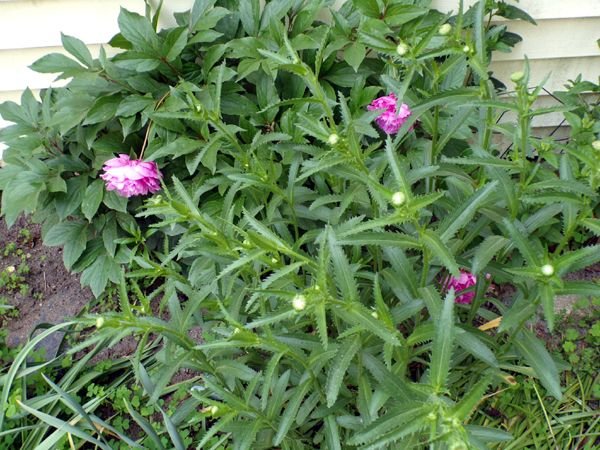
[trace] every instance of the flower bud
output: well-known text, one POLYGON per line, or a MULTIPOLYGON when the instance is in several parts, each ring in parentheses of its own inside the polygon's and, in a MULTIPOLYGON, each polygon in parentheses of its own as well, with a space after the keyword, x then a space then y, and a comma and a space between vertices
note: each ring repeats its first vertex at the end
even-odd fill
POLYGON ((452 30, 452 26, 450 24, 446 23, 442 25, 441 25, 438 30, 438 34, 444 36, 448 35, 451 31, 452 30))
POLYGON ((471 50, 470 46, 466 45, 464 47, 463 45, 462 51, 465 53, 470 53, 471 51, 471 50))
POLYGON ((377 312, 376 311, 372 311, 371 314, 371 315, 374 319, 378 319, 379 317, 377 312))
POLYGON ((427 416, 427 420, 431 421, 435 421, 437 420, 437 416, 434 412, 430 412, 427 416))
POLYGON ((11 265, 12 266, 7 266, 6 268, 6 272, 11 273, 15 272, 15 267, 11 265))
POLYGON ((517 83, 521 81, 524 77, 524 72, 520 71, 515 71, 517 72, 512 73, 510 77, 511 81, 512 81, 515 83, 517 83))
POLYGON ((336 145, 339 141, 339 137, 337 134, 333 133, 327 139, 328 144, 332 146, 336 145))
POLYGON ((293 297, 292 304, 293 309, 297 311, 301 311, 305 309, 306 305, 306 297, 303 295, 299 294, 293 297))
POLYGON ((407 54, 409 49, 408 45, 402 42, 401 42, 397 45, 396 50, 396 51, 399 56, 403 56, 407 54))
POLYGON ((554 267, 550 264, 546 264, 541 267, 541 273, 545 276, 552 276, 554 273, 554 267))
POLYGON ((208 412, 212 415, 214 416, 215 415, 219 412, 219 407, 215 405, 208 407, 208 412))
POLYGON ((96 323, 95 325, 97 329, 98 329, 102 328, 105 322, 105 319, 103 317, 99 317, 96 319, 96 323))
POLYGON ((402 192, 398 191, 393 194, 391 199, 391 203, 395 206, 400 206, 405 203, 406 199, 406 195, 402 192))
POLYGON ((591 145, 595 150, 600 151, 600 140, 594 140, 591 145))
POLYGON ((271 262, 272 264, 276 264, 278 263, 278 259, 274 257, 271 258, 271 262))

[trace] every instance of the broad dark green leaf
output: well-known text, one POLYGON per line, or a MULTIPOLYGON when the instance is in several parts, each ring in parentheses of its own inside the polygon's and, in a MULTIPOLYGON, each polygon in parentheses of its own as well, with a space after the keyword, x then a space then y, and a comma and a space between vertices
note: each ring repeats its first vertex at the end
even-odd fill
POLYGON ((89 50, 85 43, 77 38, 63 34, 61 32, 61 38, 64 48, 80 62, 87 67, 91 68, 93 64, 93 59, 89 50))
POLYGON ((104 184, 103 180, 98 179, 95 180, 87 187, 83 197, 81 208, 82 212, 87 220, 91 222, 97 211, 99 207, 102 202, 104 193, 104 184))
POLYGON ((118 20, 119 27, 122 35, 125 39, 131 43, 136 50, 147 52, 157 51, 159 47, 159 39, 152 25, 148 19, 136 13, 121 8, 118 20))

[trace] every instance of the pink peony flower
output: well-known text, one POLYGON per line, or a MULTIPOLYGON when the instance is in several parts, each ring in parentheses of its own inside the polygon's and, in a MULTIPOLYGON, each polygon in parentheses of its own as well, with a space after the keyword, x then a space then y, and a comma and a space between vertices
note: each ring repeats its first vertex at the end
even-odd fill
POLYGON ((398 101, 394 93, 388 94, 390 95, 380 97, 374 100, 367 108, 369 111, 378 110, 383 110, 381 114, 375 120, 382 130, 388 134, 395 134, 398 130, 406 121, 412 113, 407 104, 402 103, 398 112, 398 101))
POLYGON ((155 162, 147 162, 140 160, 131 160, 129 156, 121 153, 118 157, 110 159, 104 163, 103 169, 105 173, 100 176, 106 183, 106 189, 111 191, 115 189, 120 196, 128 197, 156 192, 160 190, 160 184, 161 174, 155 162))
MULTIPOLYGON (((475 285, 478 279, 472 274, 461 270, 459 278, 451 277, 447 288, 453 288, 456 294, 462 291, 475 285)), ((456 296, 455 301, 456 303, 465 304, 470 304, 475 296, 475 291, 470 291, 456 296)))

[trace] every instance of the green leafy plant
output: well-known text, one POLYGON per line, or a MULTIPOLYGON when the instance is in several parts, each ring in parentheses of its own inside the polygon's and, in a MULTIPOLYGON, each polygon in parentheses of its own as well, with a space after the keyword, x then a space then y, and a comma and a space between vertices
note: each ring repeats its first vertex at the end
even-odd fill
MULTIPOLYGON (((534 377, 557 402, 562 398, 561 369, 528 325, 540 306, 550 330, 554 330, 554 295, 597 295, 598 284, 564 276, 600 261, 599 245, 572 246, 576 233, 596 232, 598 201, 595 161, 585 153, 594 149, 598 133, 586 131, 568 144, 531 138, 532 118, 550 112, 583 113, 577 105, 535 108, 542 87, 528 88, 528 67, 514 76, 515 94, 498 93, 487 69, 491 52, 512 46, 517 40, 500 26, 484 26, 494 14, 529 20, 529 16, 502 2, 482 3, 452 16, 402 1, 357 1, 344 3, 327 24, 318 19, 321 1, 196 1, 190 12, 176 15, 178 27, 156 32, 156 15, 145 17, 122 10, 119 20, 121 32, 110 43, 124 51, 93 60, 79 40, 65 36, 62 44, 75 59, 51 54, 34 63, 34 69, 74 78, 66 88, 44 92, 41 104, 26 92, 21 107, 4 103, 1 113, 17 123, 0 135, 10 144, 0 178, 3 212, 10 223, 20 212, 32 212, 45 223, 45 243, 65 246, 65 261, 98 296, 110 281, 119 283, 119 310, 60 325, 46 332, 77 326, 97 328, 76 349, 105 347, 133 334, 139 342, 128 373, 141 388, 138 407, 126 402, 129 419, 144 431, 144 437, 129 436, 95 414, 101 398, 116 392, 99 388, 85 404, 75 398, 83 389, 76 375, 45 381, 67 410, 56 411, 34 399, 17 404, 41 421, 25 443, 47 447, 67 435, 108 449, 113 438, 134 448, 336 449, 417 448, 451 449, 478 448, 512 439, 506 431, 470 423, 472 415, 489 389, 499 388, 521 372, 534 377), (105 190, 97 175, 104 161, 128 150, 137 157, 158 162, 164 176, 161 195, 127 201, 105 190), (397 132, 387 135, 375 125, 381 110, 368 111, 374 99, 392 93, 412 111, 397 132), (178 408, 169 410, 164 399, 180 387, 172 380, 181 368, 196 376, 178 408), (512 284, 515 293, 504 300, 487 293, 491 282, 512 284), (465 296, 449 288, 466 271, 476 280, 465 296), (495 143, 494 134, 502 134, 511 144, 505 148, 495 143), (498 121, 509 110, 516 120, 498 121), (98 432, 97 424, 113 434, 98 432)), ((8 400, 15 377, 24 375, 25 348, 3 381, 2 401, 8 400)))

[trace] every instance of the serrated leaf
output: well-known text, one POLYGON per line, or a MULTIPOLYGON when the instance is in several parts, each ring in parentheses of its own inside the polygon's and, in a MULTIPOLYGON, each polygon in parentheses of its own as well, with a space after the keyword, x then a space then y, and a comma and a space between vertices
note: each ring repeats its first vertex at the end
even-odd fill
POLYGON ((419 405, 417 406, 409 404, 394 408, 385 415, 366 428, 354 434, 346 443, 354 446, 373 443, 377 441, 386 434, 396 429, 407 429, 407 424, 414 422, 418 422, 422 415, 426 415, 431 409, 431 405, 419 405))
POLYGON ((441 241, 446 243, 462 228, 471 222, 476 212, 487 200, 495 190, 499 182, 494 180, 483 187, 476 192, 459 206, 455 207, 452 213, 443 220, 438 229, 438 232, 441 232, 440 237, 441 241))
POLYGON ((516 222, 509 221, 508 219, 504 219, 503 223, 507 230, 510 238, 530 266, 536 267, 540 266, 539 256, 536 254, 535 250, 528 241, 525 231, 521 225, 516 222))
POLYGON ((482 243, 477 248, 474 255, 471 269, 472 273, 477 274, 481 273, 496 254, 508 245, 509 241, 505 237, 493 235, 486 237, 482 243))
POLYGON ((289 401, 281 418, 277 432, 273 440, 273 445, 278 446, 286 436, 292 426, 301 403, 312 384, 310 379, 303 382, 300 386, 296 386, 294 390, 295 391, 289 401))
POLYGON ((465 420, 470 416, 477 404, 484 400, 484 395, 490 383, 489 377, 485 377, 468 389, 466 395, 462 398, 460 402, 455 405, 450 412, 451 415, 461 421, 461 422, 465 420))
POLYGON ((346 256, 342 249, 338 244, 333 231, 329 229, 327 237, 329 246, 329 250, 334 270, 336 284, 345 301, 353 301, 358 299, 358 290, 352 269, 351 268, 346 256))
POLYGON ((341 388, 346 371, 347 371, 351 361, 359 350, 361 346, 361 339, 359 334, 352 337, 347 338, 339 348, 333 362, 327 378, 326 391, 327 406, 331 407, 335 404, 341 388))
POLYGON ((438 259, 448 270, 453 276, 458 277, 460 272, 457 264, 450 250, 442 241, 437 234, 430 230, 425 229, 420 235, 423 244, 431 253, 433 257, 438 259))

